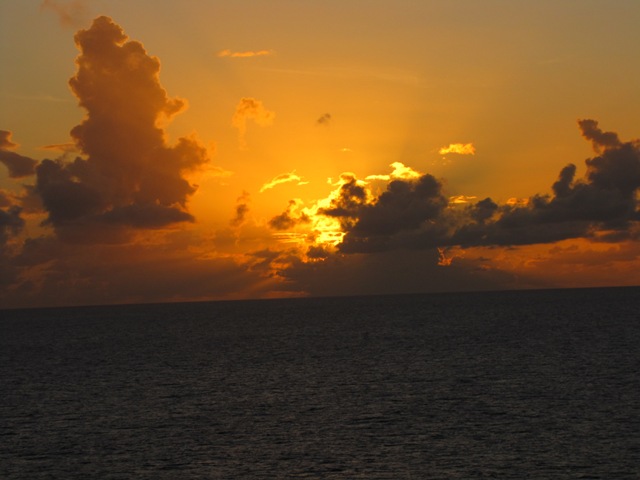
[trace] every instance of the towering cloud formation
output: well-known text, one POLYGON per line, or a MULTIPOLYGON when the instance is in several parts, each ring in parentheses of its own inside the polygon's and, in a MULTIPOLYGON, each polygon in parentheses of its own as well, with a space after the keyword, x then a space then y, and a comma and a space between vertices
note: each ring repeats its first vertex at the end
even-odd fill
POLYGON ((268 126, 272 124, 275 117, 275 113, 266 109, 261 101, 253 98, 246 97, 241 99, 236 108, 232 121, 232 125, 238 129, 240 149, 246 149, 247 145, 245 137, 247 126, 247 120, 251 119, 261 126, 268 126))
POLYGON ((34 174, 37 161, 33 159, 23 156, 9 150, 16 148, 18 145, 11 141, 11 132, 3 130, 0 130, 0 162, 4 164, 8 169, 10 178, 22 178, 34 174))
POLYGON ((148 55, 141 43, 129 40, 120 27, 105 16, 96 19, 89 29, 79 31, 74 38, 81 53, 76 59, 77 71, 69 83, 81 106, 87 110, 87 118, 71 130, 71 135, 85 158, 77 158, 72 162, 45 160, 37 167, 36 191, 41 197, 50 222, 60 234, 67 228, 110 225, 143 228, 160 227, 171 223, 194 220, 186 209, 187 198, 195 192, 196 187, 188 183, 183 174, 200 166, 208 161, 206 149, 193 138, 180 138, 175 146, 167 145, 160 124, 169 120, 185 106, 182 100, 169 98, 159 81, 160 61, 148 55))

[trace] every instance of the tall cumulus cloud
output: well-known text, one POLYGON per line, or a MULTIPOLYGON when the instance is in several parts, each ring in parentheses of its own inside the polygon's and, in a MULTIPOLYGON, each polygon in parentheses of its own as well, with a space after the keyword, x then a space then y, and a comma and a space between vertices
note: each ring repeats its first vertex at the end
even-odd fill
POLYGON ((71 130, 71 136, 83 155, 70 162, 59 160, 45 160, 38 164, 35 191, 41 198, 48 215, 47 221, 58 233, 91 226, 114 226, 134 228, 154 228, 194 219, 187 209, 187 200, 197 189, 183 176, 208 162, 207 150, 194 138, 182 137, 173 145, 167 145, 162 125, 185 107, 185 101, 169 97, 159 81, 160 61, 155 57, 148 55, 141 43, 128 39, 121 28, 105 15, 95 19, 89 29, 79 31, 74 37, 81 54, 76 58, 77 72, 68 82, 80 105, 87 110, 86 118, 71 130))

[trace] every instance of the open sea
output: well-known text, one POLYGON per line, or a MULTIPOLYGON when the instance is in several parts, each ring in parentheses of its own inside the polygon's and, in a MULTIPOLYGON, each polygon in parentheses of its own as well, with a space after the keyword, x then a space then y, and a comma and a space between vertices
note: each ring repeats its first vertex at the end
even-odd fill
POLYGON ((292 478, 335 479, 640 479, 640 288, 593 289, 330 298, 41 309, 0 311, 0 479, 265 479, 292 478))

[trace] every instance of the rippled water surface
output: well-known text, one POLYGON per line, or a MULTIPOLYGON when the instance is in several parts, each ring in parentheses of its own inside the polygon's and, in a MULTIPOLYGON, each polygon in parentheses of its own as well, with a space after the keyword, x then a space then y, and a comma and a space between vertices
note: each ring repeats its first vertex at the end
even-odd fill
POLYGON ((0 312, 0 479, 142 478, 167 479, 199 478, 458 479, 481 478, 518 479, 640 479, 640 288, 284 300, 7 311, 0 312))

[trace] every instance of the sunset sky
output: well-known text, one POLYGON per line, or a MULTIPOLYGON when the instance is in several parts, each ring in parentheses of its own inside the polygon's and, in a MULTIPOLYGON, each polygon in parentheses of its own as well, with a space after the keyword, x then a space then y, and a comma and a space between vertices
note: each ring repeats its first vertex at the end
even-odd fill
POLYGON ((223 1, 201 0, 20 0, 0 3, 0 308, 40 306, 475 290, 640 285, 640 27, 640 2, 633 0, 513 0, 223 1))

